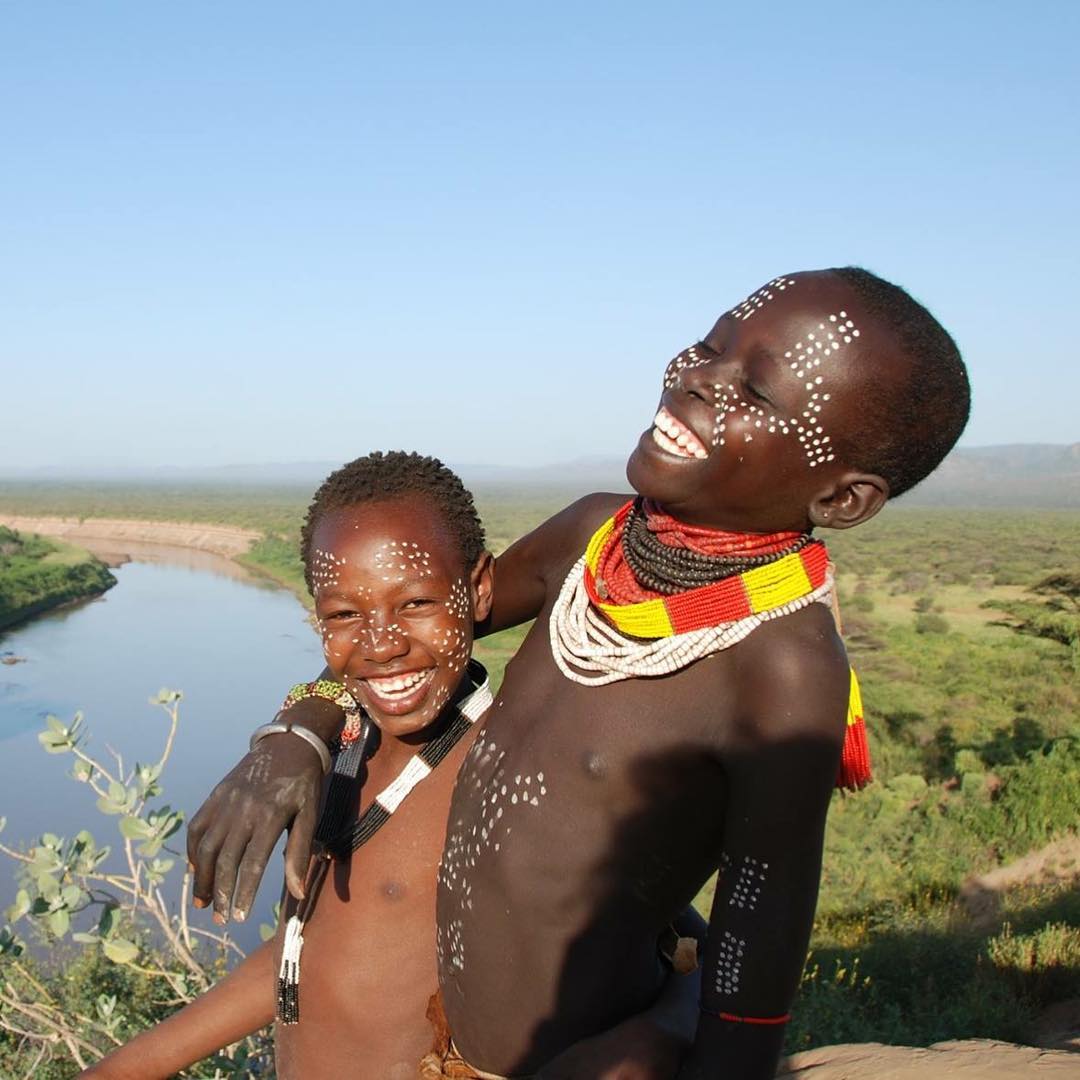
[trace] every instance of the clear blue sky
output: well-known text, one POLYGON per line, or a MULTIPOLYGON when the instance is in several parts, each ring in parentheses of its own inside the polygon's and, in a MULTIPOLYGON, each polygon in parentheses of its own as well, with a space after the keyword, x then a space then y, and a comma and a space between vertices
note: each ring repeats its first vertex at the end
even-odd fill
POLYGON ((753 288, 782 271, 858 262, 901 283, 926 302, 958 339, 972 368, 976 407, 965 444, 1080 440, 1076 289, 1080 5, 1071 2, 735 3, 67 3, 28 0, 0 5, 0 467, 233 463, 346 459, 374 447, 420 448, 459 463, 547 463, 627 452, 651 416, 665 362, 753 288))

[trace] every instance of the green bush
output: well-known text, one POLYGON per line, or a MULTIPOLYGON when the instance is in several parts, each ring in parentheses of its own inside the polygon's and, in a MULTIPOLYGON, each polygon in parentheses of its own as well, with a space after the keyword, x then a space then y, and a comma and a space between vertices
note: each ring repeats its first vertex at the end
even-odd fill
POLYGON ((924 612, 916 615, 914 622, 914 627, 917 633, 924 634, 943 634, 948 632, 949 626, 948 622, 942 615, 931 612, 924 612))

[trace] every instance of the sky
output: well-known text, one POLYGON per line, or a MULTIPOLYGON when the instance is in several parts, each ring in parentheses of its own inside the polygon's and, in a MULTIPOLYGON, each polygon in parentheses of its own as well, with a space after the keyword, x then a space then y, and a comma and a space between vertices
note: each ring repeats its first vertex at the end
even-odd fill
POLYGON ((749 292, 781 272, 857 263, 901 284, 926 303, 958 340, 973 374, 974 412, 963 445, 1080 440, 1076 286, 1080 6, 1070 2, 734 3, 292 3, 76 4, 25 0, 0 7, 0 470, 348 460, 373 448, 420 449, 459 464, 546 464, 627 453, 654 414, 664 364, 749 292))

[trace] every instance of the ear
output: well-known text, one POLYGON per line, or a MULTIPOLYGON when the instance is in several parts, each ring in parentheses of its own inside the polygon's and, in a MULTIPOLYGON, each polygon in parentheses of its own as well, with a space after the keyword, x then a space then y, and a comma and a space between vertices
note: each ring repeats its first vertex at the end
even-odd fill
POLYGON ((885 479, 874 474, 848 472, 841 475, 831 487, 823 492, 811 502, 808 513, 812 526, 822 528, 847 529, 863 523, 877 514, 887 502, 889 495, 889 485, 885 479))
POLYGON ((472 599, 474 622, 481 622, 487 618, 490 612, 493 600, 494 576, 495 559, 490 552, 484 551, 478 559, 470 575, 470 591, 472 599))

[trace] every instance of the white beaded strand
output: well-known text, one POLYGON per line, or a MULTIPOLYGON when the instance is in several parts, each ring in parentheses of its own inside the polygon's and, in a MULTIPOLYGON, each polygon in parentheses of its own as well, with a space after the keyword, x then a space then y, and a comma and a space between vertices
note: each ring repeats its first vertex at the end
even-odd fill
POLYGON ((553 658, 566 678, 581 685, 600 686, 631 678, 663 676, 678 671, 696 661, 737 644, 763 623, 817 603, 831 604, 833 577, 830 571, 821 586, 807 594, 778 607, 739 619, 668 637, 645 640, 627 637, 603 618, 593 607, 584 584, 585 557, 583 555, 567 575, 551 613, 549 631, 553 658))

